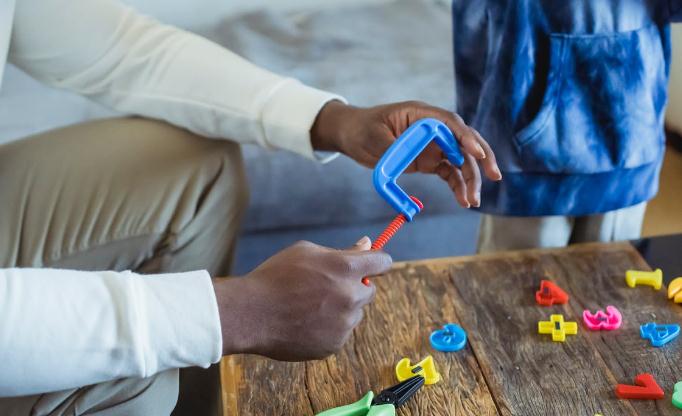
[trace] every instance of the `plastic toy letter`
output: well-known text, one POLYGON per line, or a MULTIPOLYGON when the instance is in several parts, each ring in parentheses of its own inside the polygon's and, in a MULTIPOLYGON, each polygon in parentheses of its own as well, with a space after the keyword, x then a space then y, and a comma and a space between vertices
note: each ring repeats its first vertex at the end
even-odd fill
POLYGON ((553 342, 564 342, 567 334, 570 335, 576 335, 578 330, 576 322, 565 322, 562 314, 554 314, 550 316, 550 321, 538 321, 538 334, 551 334, 553 342))
POLYGON ((541 280, 540 285, 540 289, 536 293, 535 297, 538 304, 544 306, 550 306, 554 304, 565 304, 568 302, 569 298, 568 294, 556 284, 548 280, 541 280))
POLYGON ((634 380, 635 385, 618 384, 615 390, 616 396, 622 399, 642 399, 655 400, 664 398, 664 392, 657 383, 652 375, 647 373, 643 373, 636 376, 634 380))
POLYGON ((654 288, 655 291, 661 289, 663 277, 661 268, 654 271, 649 271, 627 270, 626 273, 626 282, 629 287, 633 288, 637 285, 646 285, 650 286, 654 288))
POLYGON ((418 375, 424 376, 426 385, 434 384, 440 381, 441 377, 437 370, 434 362, 432 356, 429 355, 420 362, 414 365, 410 365, 410 358, 402 358, 397 364, 395 370, 398 381, 402 382, 403 381, 418 375))
POLYGON ((652 346, 656 347, 660 347, 670 342, 679 336, 680 332, 680 325, 676 324, 656 324, 654 321, 640 326, 640 334, 643 339, 649 339, 652 346))
POLYGON ((464 348, 467 341, 467 337, 465 332, 459 325, 453 324, 446 324, 443 329, 434 331, 430 336, 430 342, 432 347, 438 351, 447 352, 452 352, 460 350, 464 348))
POLYGON ((619 328, 622 323, 622 316, 618 309, 610 305, 606 307, 606 313, 602 310, 598 310, 594 315, 588 310, 583 310, 583 319, 586 326, 591 330, 614 330, 619 328))
POLYGON ((681 409, 682 409, 682 382, 677 382, 674 386, 674 392, 672 396, 672 403, 676 408, 681 409))
POLYGON ((668 286, 668 298, 673 300, 676 303, 682 303, 682 277, 678 277, 673 279, 668 286))

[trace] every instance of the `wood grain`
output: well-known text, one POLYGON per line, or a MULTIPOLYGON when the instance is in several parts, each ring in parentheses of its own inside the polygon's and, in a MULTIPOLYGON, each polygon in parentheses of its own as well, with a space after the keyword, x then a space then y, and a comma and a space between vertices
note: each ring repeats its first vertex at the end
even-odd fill
POLYGON ((446 322, 459 322, 450 300, 454 294, 453 289, 442 272, 435 272, 424 266, 397 271, 386 278, 375 279, 380 300, 367 310, 366 323, 356 330, 350 346, 340 355, 330 361, 347 373, 346 379, 334 385, 323 381, 335 379, 339 372, 334 367, 315 363, 308 364, 308 388, 315 412, 357 400, 370 388, 376 392, 397 382, 394 371, 395 365, 401 358, 408 357, 415 363, 429 354, 433 355, 443 379, 440 383, 423 388, 402 410, 400 414, 448 415, 461 414, 493 415, 497 413, 475 358, 470 350, 455 354, 438 353, 431 348, 428 339, 431 332, 446 322))
POLYGON ((340 353, 325 360, 298 364, 285 364, 257 357, 233 357, 239 374, 228 374, 227 377, 240 377, 243 381, 239 386, 236 402, 225 407, 237 409, 237 415, 307 415, 356 401, 370 389, 377 393, 384 388, 397 383, 394 371, 395 364, 403 357, 409 357, 414 363, 429 354, 433 355, 443 379, 439 384, 425 387, 406 405, 398 411, 399 415, 498 415, 497 411, 472 351, 468 348, 455 354, 445 354, 432 350, 428 341, 429 334, 444 322, 458 322, 451 300, 454 290, 444 270, 434 271, 423 265, 414 268, 404 267, 380 278, 374 279, 378 292, 377 300, 367 309, 364 322, 356 330, 351 340, 340 353))
POLYGON ((556 250, 535 250, 398 264, 390 273, 374 280, 378 289, 376 301, 367 309, 365 319, 344 349, 338 354, 325 360, 306 363, 281 363, 255 356, 235 356, 224 360, 222 364, 224 408, 225 415, 310 415, 332 407, 354 402, 370 389, 376 392, 395 383, 394 366, 404 356, 415 362, 429 354, 433 355, 444 381, 424 388, 398 414, 403 415, 595 415, 673 415, 670 396, 677 374, 682 377, 679 340, 661 349, 652 348, 638 336, 639 324, 654 320, 658 322, 682 322, 680 307, 667 301, 664 291, 654 291, 649 287, 628 288, 624 282, 625 269, 648 267, 630 244, 589 244, 556 250), (613 393, 616 383, 630 383, 639 372, 652 372, 667 393, 666 398, 655 402, 618 400, 613 393), (447 354, 434 351, 427 342, 429 334, 446 322, 460 323, 468 333, 469 343, 465 350, 447 354), (584 308, 595 310, 609 304, 617 306, 624 315, 624 328, 615 332, 591 332, 584 327, 581 316, 584 308), (566 319, 579 322, 578 336, 568 336, 566 343, 553 343, 549 336, 537 335, 537 321, 548 320, 550 313, 563 313, 566 319), (535 304, 534 293, 543 277, 551 279, 568 291, 571 299, 568 305, 543 307, 535 304))
POLYGON ((538 415, 589 414, 632 415, 637 414, 627 401, 615 400, 612 393, 616 380, 585 334, 581 323, 577 336, 568 335, 565 343, 553 342, 550 336, 537 334, 537 322, 549 320, 550 314, 562 313, 567 321, 579 321, 579 314, 568 305, 545 307, 535 304, 534 295, 542 279, 556 280, 558 268, 556 258, 569 258, 568 266, 591 250, 579 251, 573 250, 569 252, 519 252, 454 264, 450 268, 451 279, 457 290, 453 303, 469 334, 470 342, 476 354, 502 415, 538 415))
POLYGON ((682 308, 668 300, 666 286, 657 292, 649 286, 627 287, 624 282, 625 271, 629 268, 644 270, 650 269, 636 251, 632 250, 605 253, 597 251, 586 252, 571 259, 568 266, 566 258, 556 257, 556 277, 572 295, 571 306, 577 313, 585 309, 595 310, 611 304, 619 308, 623 315, 623 324, 620 330, 613 332, 593 332, 585 330, 584 334, 606 363, 616 379, 621 383, 632 384, 634 378, 637 374, 645 372, 653 374, 659 384, 666 392, 666 399, 655 401, 631 401, 632 405, 642 415, 680 415, 680 410, 672 406, 671 399, 674 384, 682 379, 682 340, 678 339, 660 348, 651 347, 648 341, 641 338, 639 334, 640 325, 648 322, 667 323, 682 323, 682 308), (600 268, 595 268, 594 264, 600 264, 600 268))

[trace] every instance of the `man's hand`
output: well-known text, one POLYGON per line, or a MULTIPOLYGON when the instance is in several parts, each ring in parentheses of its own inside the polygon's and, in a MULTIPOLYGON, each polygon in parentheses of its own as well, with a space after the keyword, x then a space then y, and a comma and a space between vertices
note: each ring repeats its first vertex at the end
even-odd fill
POLYGON ((369 251, 371 241, 365 236, 352 248, 345 250, 330 249, 308 242, 300 242, 282 251, 269 259, 243 278, 223 279, 214 279, 214 286, 217 298, 222 328, 224 354, 243 353, 255 353, 279 360, 296 361, 322 358, 339 350, 362 319, 364 306, 374 299, 375 289, 374 285, 366 286, 361 283, 362 276, 379 274, 389 270, 392 261, 389 255, 380 251, 369 251))
POLYGON ((440 120, 450 128, 459 142, 465 161, 461 171, 449 162, 435 143, 430 144, 407 171, 438 174, 449 186, 453 190, 460 205, 466 208, 480 206, 481 177, 478 163, 482 167, 485 174, 490 180, 501 180, 501 174, 496 162, 494 153, 488 144, 477 131, 467 125, 457 114, 419 102, 406 102, 367 108, 360 108, 346 105, 338 101, 331 101, 325 105, 318 115, 311 131, 312 145, 317 150, 340 151, 365 166, 372 168, 387 149, 411 124, 420 119, 429 117, 440 120))

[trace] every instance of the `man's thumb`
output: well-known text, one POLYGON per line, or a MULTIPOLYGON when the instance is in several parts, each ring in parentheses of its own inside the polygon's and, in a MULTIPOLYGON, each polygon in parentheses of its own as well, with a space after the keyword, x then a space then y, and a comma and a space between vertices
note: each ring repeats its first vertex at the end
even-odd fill
POLYGON ((365 236, 364 236, 348 249, 350 251, 366 251, 370 250, 371 246, 371 241, 369 237, 365 236))

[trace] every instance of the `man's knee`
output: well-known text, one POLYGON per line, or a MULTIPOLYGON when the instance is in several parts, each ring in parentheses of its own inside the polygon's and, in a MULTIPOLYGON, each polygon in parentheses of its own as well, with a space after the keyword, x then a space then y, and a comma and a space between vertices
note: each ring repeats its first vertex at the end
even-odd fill
POLYGON ((226 140, 205 138, 186 130, 159 121, 142 119, 125 119, 123 123, 129 123, 154 146, 160 154, 156 159, 157 166, 164 170, 161 180, 170 180, 172 185, 183 191, 188 202, 193 205, 194 210, 193 214, 201 214, 202 210, 217 209, 216 215, 223 215, 222 222, 216 217, 216 222, 222 223, 231 217, 238 216, 244 211, 248 202, 248 188, 240 144, 226 140))
POLYGON ((232 142, 213 140, 195 162, 195 168, 198 175, 203 178, 192 201, 192 218, 181 227, 173 237, 173 243, 177 249, 175 256, 178 270, 200 267, 207 269, 213 274, 226 274, 230 269, 236 241, 242 218, 248 204, 249 192, 240 146, 232 142), (190 265, 193 259, 203 259, 201 264, 190 265))
POLYGON ((209 157, 218 156, 220 160, 219 165, 215 167, 215 182, 211 184, 209 192, 216 193, 215 199, 218 204, 209 206, 213 211, 212 219, 216 226, 220 226, 220 224, 239 222, 248 204, 249 198, 249 189, 247 180, 240 146, 232 142, 220 142, 216 149, 216 153, 209 157))
POLYGON ((0 195, 5 203, 5 215, 0 217, 0 223, 21 238, 0 239, 0 245, 6 258, 0 255, 0 262, 6 266, 64 266, 82 268, 130 268, 145 272, 183 271, 204 268, 212 272, 225 272, 229 264, 240 220, 249 198, 240 147, 236 144, 225 140, 203 138, 190 132, 159 121, 135 118, 94 121, 49 132, 4 146, 0 155, 7 173, 3 178, 0 195), (12 218, 25 218, 19 231, 12 218), (28 194, 33 204, 23 204, 28 194), (46 214, 46 205, 52 210, 46 214))
POLYGON ((169 146, 184 149, 184 157, 176 158, 175 163, 170 166, 166 163, 168 185, 176 188, 168 192, 176 194, 173 216, 169 218, 165 240, 158 245, 156 256, 143 267, 141 271, 180 271, 204 268, 212 274, 224 274, 229 271, 236 239, 243 214, 248 204, 249 192, 241 150, 238 144, 224 140, 202 138, 190 132, 165 124, 153 127, 169 141, 169 146))

